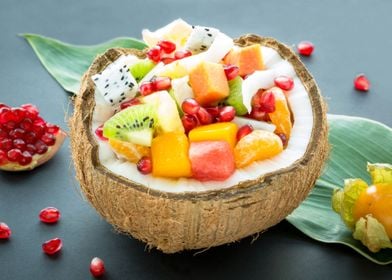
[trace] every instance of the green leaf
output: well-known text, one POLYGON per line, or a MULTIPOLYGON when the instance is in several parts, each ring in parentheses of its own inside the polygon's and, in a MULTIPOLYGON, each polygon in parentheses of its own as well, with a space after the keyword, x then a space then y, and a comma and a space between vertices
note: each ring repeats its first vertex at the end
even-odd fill
POLYGON ((322 175, 317 181, 315 187, 308 197, 292 214, 287 217, 287 220, 301 231, 310 237, 322 242, 331 243, 338 243, 346 245, 350 247, 373 262, 380 264, 387 264, 392 263, 392 249, 383 249, 377 253, 372 253, 359 241, 354 239, 352 235, 352 231, 346 226, 338 214, 333 211, 331 205, 331 199, 334 189, 338 187, 342 188, 344 184, 344 180, 348 178, 359 178, 364 179, 367 183, 371 183, 371 179, 367 170, 367 163, 391 163, 392 159, 392 129, 380 123, 366 119, 353 117, 334 115, 328 116, 330 130, 329 139, 331 146, 331 153, 322 175))
POLYGON ((82 76, 97 55, 104 53, 107 49, 116 47, 142 49, 148 46, 143 43, 143 42, 133 38, 125 38, 127 37, 116 38, 98 45, 86 46, 81 46, 65 43, 55 39, 35 34, 21 34, 31 46, 45 68, 59 83, 65 90, 77 94, 80 86, 80 81, 82 76))

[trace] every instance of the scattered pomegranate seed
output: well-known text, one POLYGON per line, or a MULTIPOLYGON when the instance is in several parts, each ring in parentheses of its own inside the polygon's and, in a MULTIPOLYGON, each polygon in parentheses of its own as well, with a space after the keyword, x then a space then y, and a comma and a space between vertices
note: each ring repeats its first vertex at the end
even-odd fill
POLYGON ((254 130, 252 126, 249 124, 245 124, 247 125, 244 125, 238 129, 237 134, 236 136, 237 140, 238 141, 244 137, 245 136, 249 134, 254 130))
POLYGON ((31 153, 27 151, 23 151, 22 156, 19 158, 18 163, 23 166, 29 165, 32 161, 32 157, 31 153))
POLYGON ((186 133, 187 133, 198 125, 198 120, 195 116, 186 114, 181 118, 182 122, 182 123, 186 133))
POLYGON ((22 156, 22 153, 20 149, 13 148, 15 149, 12 149, 7 152, 7 156, 8 160, 14 162, 18 162, 22 156))
POLYGON ((363 74, 360 74, 356 76, 354 80, 354 85, 355 89, 359 90, 360 91, 368 91, 370 88, 370 82, 367 77, 363 74))
POLYGON ((50 223, 55 223, 59 220, 61 215, 59 210, 57 208, 53 207, 47 207, 43 209, 42 209, 39 214, 39 218, 43 223, 47 223, 52 224, 50 223))
POLYGON ((261 121, 268 121, 269 119, 268 113, 267 113, 263 111, 258 107, 252 107, 252 110, 249 115, 250 118, 261 121))
POLYGON ((46 132, 52 134, 56 134, 59 130, 60 129, 59 126, 49 123, 46 123, 46 132))
POLYGON ((52 255, 58 252, 62 249, 62 240, 59 238, 54 238, 52 239, 47 241, 42 244, 42 248, 43 252, 49 255, 52 255))
POLYGON ((175 58, 169 57, 165 57, 160 60, 166 65, 167 64, 169 64, 175 61, 175 58))
POLYGON ((155 90, 155 88, 153 82, 143 82, 140 86, 139 88, 140 92, 143 96, 146 96, 154 92, 155 90))
POLYGON ((129 100, 122 103, 121 102, 120 109, 122 110, 129 107, 136 105, 141 104, 141 102, 139 98, 133 98, 129 100))
POLYGON ((274 81, 275 85, 283 90, 288 91, 294 88, 294 82, 292 78, 287 76, 282 75, 275 78, 274 81))
POLYGON ((310 56, 314 50, 314 44, 308 41, 301 41, 297 46, 298 53, 304 56, 310 56))
POLYGON ((234 65, 226 65, 225 67, 224 65, 224 70, 227 80, 231 80, 237 77, 239 73, 239 67, 234 65))
POLYGON ((0 222, 0 239, 9 239, 12 233, 11 229, 9 227, 6 223, 2 222, 0 222))
POLYGON ((176 51, 174 54, 175 59, 177 60, 182 59, 186 57, 192 56, 192 52, 188 50, 178 50, 180 51, 176 51))
POLYGON ((105 272, 105 268, 103 260, 97 257, 94 257, 91 262, 90 265, 90 270, 91 274, 95 277, 99 277, 103 275, 105 272))
POLYGON ((229 122, 233 120, 235 116, 236 112, 233 106, 225 106, 221 108, 218 117, 218 121, 223 122, 229 122))
POLYGON ((165 90, 169 89, 171 86, 171 79, 167 77, 157 77, 152 81, 153 85, 154 91, 158 91, 165 90))
POLYGON ((166 40, 160 40, 157 45, 159 46, 164 53, 169 54, 175 51, 176 47, 176 44, 170 41, 166 40))
POLYGON ((104 125, 103 124, 101 125, 100 126, 96 128, 95 133, 98 138, 103 141, 107 141, 109 139, 104 136, 103 135, 103 127, 104 125))
POLYGON ((260 100, 259 106, 261 111, 263 111, 267 113, 271 113, 275 111, 275 98, 274 94, 270 91, 265 91, 267 92, 264 92, 260 100))
POLYGON ((200 110, 200 106, 198 102, 194 99, 192 98, 188 98, 184 100, 181 106, 182 110, 187 114, 194 115, 200 110))
POLYGON ((157 63, 161 60, 161 48, 158 46, 156 46, 152 48, 147 52, 147 57, 154 62, 157 63))
POLYGON ((204 108, 206 109, 208 113, 210 113, 213 118, 217 118, 219 116, 220 108, 217 106, 213 106, 215 107, 208 107, 204 108))
POLYGON ((150 157, 146 156, 144 156, 138 161, 137 166, 138 171, 143 174, 148 174, 152 172, 152 161, 150 157))
POLYGON ((213 118, 211 114, 209 113, 208 112, 205 108, 201 107, 200 108, 196 115, 198 120, 200 124, 204 125, 211 124, 213 122, 213 118))
POLYGON ((1 150, 0 151, 0 165, 6 164, 8 162, 7 153, 5 151, 1 150))
POLYGON ((288 141, 287 136, 283 133, 277 133, 277 136, 279 136, 281 140, 284 147, 286 147, 288 143, 288 141))

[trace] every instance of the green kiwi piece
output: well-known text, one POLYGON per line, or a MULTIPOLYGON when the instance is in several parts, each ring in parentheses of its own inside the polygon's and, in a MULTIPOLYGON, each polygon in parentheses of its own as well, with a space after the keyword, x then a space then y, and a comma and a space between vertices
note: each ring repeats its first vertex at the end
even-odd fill
POLYGON ((144 59, 139 61, 134 64, 129 68, 130 72, 133 76, 137 82, 139 82, 157 65, 149 59, 144 59))
POLYGON ((141 104, 129 107, 116 114, 107 121, 105 123, 103 129, 103 135, 108 138, 112 138, 137 144, 147 146, 151 146, 152 139, 157 121, 156 112, 155 108, 151 105, 147 104, 141 104))
POLYGON ((229 105, 234 107, 236 111, 236 115, 244 115, 248 112, 247 109, 243 103, 242 92, 242 82, 243 82, 242 78, 238 76, 234 79, 229 81, 229 85, 230 91, 229 95, 224 102, 226 104, 224 105, 229 105))

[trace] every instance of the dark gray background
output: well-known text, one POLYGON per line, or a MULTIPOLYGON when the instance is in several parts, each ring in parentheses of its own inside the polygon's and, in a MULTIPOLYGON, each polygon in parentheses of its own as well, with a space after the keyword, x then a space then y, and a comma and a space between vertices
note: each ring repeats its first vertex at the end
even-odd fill
MULTIPOLYGON (((293 1, 258 1, 254 0, 198 1, 169 0, 164 3, 149 1, 69 0, 65 1, 43 0, 0 0, 0 101, 15 106, 30 102, 39 106, 44 117, 68 130, 66 122, 67 112, 72 111, 69 97, 41 65, 28 44, 16 34, 27 32, 38 33, 76 44, 96 44, 117 36, 140 37, 141 28, 155 29, 180 16, 191 23, 216 27, 234 37, 247 32, 276 37, 290 46, 302 40, 311 40, 317 46, 313 56, 304 60, 316 79, 329 104, 329 113, 346 114, 371 118, 392 126, 391 52, 392 48, 392 1, 345 1, 333 0, 321 2, 301 0, 293 1), (373 84, 369 93, 355 92, 352 85, 353 76, 361 72, 366 73, 373 84)), ((104 258, 108 271, 105 279, 377 279, 392 279, 391 267, 373 264, 347 247, 320 243, 309 238, 284 221, 265 233, 254 243, 250 237, 237 243, 212 249, 196 256, 191 252, 172 255, 165 255, 154 250, 149 252, 137 241, 114 233, 109 225, 101 219, 80 195, 70 156, 68 140, 56 157, 44 166, 28 173, 0 173, 0 221, 5 221, 13 230, 12 240, 0 243, 0 279, 90 279, 89 262, 93 256, 104 258), (37 217, 39 210, 47 206, 57 206, 64 216, 56 226, 41 225, 37 217), (60 255, 51 258, 41 253, 41 242, 57 236, 63 238, 64 248, 60 255)))

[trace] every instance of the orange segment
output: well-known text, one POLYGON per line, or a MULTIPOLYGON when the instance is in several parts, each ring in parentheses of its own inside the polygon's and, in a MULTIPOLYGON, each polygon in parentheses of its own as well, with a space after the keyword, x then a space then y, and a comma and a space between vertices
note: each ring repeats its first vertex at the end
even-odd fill
POLYGON ((268 91, 271 91, 275 98, 275 111, 268 114, 272 123, 277 127, 275 131, 277 134, 281 133, 285 134, 287 140, 290 138, 292 126, 290 110, 284 93, 281 89, 277 87, 273 87, 268 91))
POLYGON ((127 142, 111 138, 108 140, 109 144, 114 151, 122 156, 126 159, 131 162, 136 163, 144 156, 150 156, 150 148, 146 146, 139 145, 131 143, 132 142, 127 142))
POLYGON ((153 169, 152 173, 154 177, 155 176, 176 178, 181 177, 190 177, 192 174, 191 170, 191 166, 188 154, 189 146, 188 139, 185 134, 172 132, 172 133, 161 134, 153 139, 151 148, 153 169))
POLYGON ((259 44, 255 44, 250 46, 249 46, 230 51, 228 55, 224 59, 224 64, 230 64, 235 65, 239 67, 239 75, 244 76, 252 73, 257 70, 264 70, 263 56, 262 58, 261 48, 259 44))
POLYGON ((205 61, 201 61, 190 73, 189 78, 189 82, 194 92, 195 98, 199 104, 203 105, 207 105, 216 102, 225 98, 229 95, 229 88, 227 79, 222 65, 205 61))
POLYGON ((221 123, 216 123, 208 125, 200 126, 194 129, 189 132, 189 138, 190 142, 211 141, 216 141, 223 140, 229 143, 230 147, 233 149, 236 143, 236 134, 238 129, 236 124, 229 122, 223 122, 221 123))
POLYGON ((265 159, 270 158, 282 152, 283 148, 282 142, 280 138, 272 132, 261 130, 254 130, 254 131, 240 139, 240 140, 235 147, 234 150, 235 161, 237 168, 245 167, 255 161, 261 160, 265 159))

